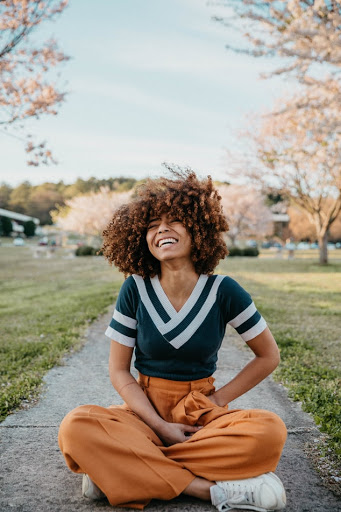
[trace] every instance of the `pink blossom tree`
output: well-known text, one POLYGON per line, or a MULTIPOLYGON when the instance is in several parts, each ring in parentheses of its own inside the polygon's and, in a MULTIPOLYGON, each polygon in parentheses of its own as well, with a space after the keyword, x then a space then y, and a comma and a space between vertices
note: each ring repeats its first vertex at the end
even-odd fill
POLYGON ((233 185, 219 185, 218 189, 221 199, 223 210, 229 224, 229 230, 227 234, 233 246, 239 238, 243 238, 252 237, 261 240, 264 236, 272 234, 273 228, 272 215, 270 209, 265 206, 262 194, 257 190, 249 186, 233 185))
POLYGON ((54 223, 60 228, 66 231, 75 232, 84 235, 88 235, 98 237, 102 236, 102 232, 109 222, 114 211, 123 204, 128 202, 132 194, 132 191, 124 192, 118 192, 112 191, 107 187, 101 187, 100 192, 94 192, 84 195, 80 195, 65 201, 65 206, 60 207, 51 213, 54 223))
MULTIPOLYGON (((13 126, 22 131, 26 120, 34 118, 38 119, 42 115, 56 115, 60 106, 65 98, 65 92, 60 91, 55 83, 55 78, 50 75, 51 68, 55 68, 61 63, 67 61, 69 57, 59 50, 56 41, 50 40, 38 45, 31 44, 30 35, 39 25, 51 19, 55 19, 67 6, 68 0, 0 0, 0 97, 1 117, 0 124, 8 133, 8 128, 13 126)), ((29 133, 26 137, 26 151, 30 155, 28 164, 36 166, 40 163, 46 164, 55 162, 51 152, 46 146, 46 142, 33 142, 29 133)))

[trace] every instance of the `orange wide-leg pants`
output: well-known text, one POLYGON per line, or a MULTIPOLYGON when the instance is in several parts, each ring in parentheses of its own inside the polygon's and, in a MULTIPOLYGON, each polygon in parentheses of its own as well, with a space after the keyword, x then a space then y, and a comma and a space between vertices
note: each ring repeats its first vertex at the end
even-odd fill
POLYGON ((204 427, 183 442, 166 447, 155 433, 133 412, 125 405, 106 408, 92 405, 80 406, 69 413, 62 422, 59 433, 59 445, 70 469, 77 473, 87 473, 90 477, 105 494, 112 505, 142 509, 153 499, 169 500, 181 494, 197 475, 210 481, 242 479, 256 476, 276 469, 286 438, 286 429, 282 420, 274 413, 263 410, 230 410, 217 406, 207 397, 215 391, 212 377, 189 382, 173 381, 140 375, 138 382, 160 416, 168 421, 204 427))

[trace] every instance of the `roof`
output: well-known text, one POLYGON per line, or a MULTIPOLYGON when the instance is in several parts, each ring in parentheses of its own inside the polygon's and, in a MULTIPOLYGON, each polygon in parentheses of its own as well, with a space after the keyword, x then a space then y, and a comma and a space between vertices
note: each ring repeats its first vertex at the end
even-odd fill
POLYGON ((40 225, 40 220, 37 218, 22 214, 3 209, 0 208, 0 216, 11 218, 11 219, 25 222, 26 221, 32 220, 36 225, 40 225))

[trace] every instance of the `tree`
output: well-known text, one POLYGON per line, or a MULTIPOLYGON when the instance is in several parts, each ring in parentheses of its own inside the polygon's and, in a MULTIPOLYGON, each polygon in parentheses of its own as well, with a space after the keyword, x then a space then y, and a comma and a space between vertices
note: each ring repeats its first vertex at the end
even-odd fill
MULTIPOLYGON (((324 64, 328 64, 328 73, 332 71, 338 73, 341 65, 341 0, 226 0, 222 3, 236 12, 239 22, 239 26, 249 44, 245 48, 226 46, 232 50, 257 57, 268 56, 282 57, 284 64, 273 71, 270 75, 279 74, 291 74, 304 83, 314 76, 323 80, 318 66, 322 64, 324 71, 326 71, 324 64)), ((215 19, 229 27, 237 28, 236 20, 230 14, 225 17, 215 17, 215 19)))
POLYGON ((13 229, 12 220, 7 217, 0 217, 0 232, 5 236, 10 236, 11 232, 12 234, 13 229))
POLYGON ((30 214, 29 210, 30 208, 30 197, 32 189, 32 185, 26 180, 17 187, 12 190, 8 204, 9 209, 14 212, 26 214, 30 214))
POLYGON ((107 187, 102 187, 98 193, 93 192, 89 194, 75 197, 66 201, 64 207, 60 207, 51 213, 54 222, 57 226, 66 231, 72 231, 81 234, 96 236, 101 236, 102 232, 109 222, 114 211, 121 205, 128 202, 132 194, 132 191, 124 192, 118 192, 112 191, 107 187))
MULTIPOLYGON (((340 187, 340 115, 341 93, 340 75, 341 63, 341 4, 340 0, 245 0, 226 0, 225 5, 231 6, 242 22, 245 37, 249 44, 246 48, 230 48, 256 57, 269 56, 283 57, 283 65, 276 68, 266 76, 280 75, 293 76, 299 85, 298 93, 289 99, 280 101, 275 109, 265 118, 260 130, 251 136, 255 141, 258 158, 264 166, 254 172, 254 179, 268 186, 273 186, 304 211, 314 225, 320 248, 320 263, 328 263, 327 247, 328 233, 341 208, 340 187)), ((230 16, 229 20, 220 19, 223 23, 236 25, 230 16)), ((246 174, 251 174, 249 169, 246 174)))
MULTIPOLYGON (((65 98, 65 93, 57 89, 54 78, 48 75, 49 70, 69 58, 58 48, 56 41, 50 40, 40 45, 30 44, 30 37, 33 31, 42 23, 48 20, 54 19, 65 9, 68 0, 1 0, 0 5, 0 104, 2 114, 0 123, 6 131, 11 125, 22 129, 24 121, 31 118, 38 118, 43 114, 56 115, 59 107, 65 98)), ((47 149, 45 142, 33 143, 28 134, 26 148, 30 156, 28 164, 35 165, 42 163, 46 164, 54 162, 51 151, 47 149)))
POLYGON ((54 209, 59 205, 62 206, 64 203, 64 199, 62 194, 58 190, 58 185, 51 183, 46 183, 33 187, 29 199, 29 215, 39 218, 41 225, 52 224, 52 220, 51 218, 50 211, 54 209))
POLYGON ((36 225, 33 220, 27 220, 29 221, 25 221, 23 225, 24 227, 24 234, 28 237, 32 237, 35 235, 36 225))
POLYGON ((13 189, 11 189, 13 188, 5 183, 2 183, 0 186, 0 208, 7 209, 8 209, 8 205, 10 198, 11 193, 13 189))
POLYGON ((262 182, 273 183, 295 204, 304 211, 314 226, 320 250, 320 264, 328 263, 327 243, 328 239, 328 232, 341 210, 341 134, 330 129, 331 125, 336 121, 337 112, 327 107, 323 109, 315 109, 310 106, 305 109, 286 108, 281 114, 265 118, 259 131, 254 132, 253 137, 256 143, 258 157, 268 171, 261 170, 261 175, 257 173, 262 182))
POLYGON ((234 247, 237 239, 243 237, 253 237, 259 239, 267 235, 272 234, 273 226, 271 211, 264 204, 264 199, 259 191, 249 187, 238 185, 222 185, 217 187, 220 195, 224 214, 225 214, 229 225, 228 235, 234 247))

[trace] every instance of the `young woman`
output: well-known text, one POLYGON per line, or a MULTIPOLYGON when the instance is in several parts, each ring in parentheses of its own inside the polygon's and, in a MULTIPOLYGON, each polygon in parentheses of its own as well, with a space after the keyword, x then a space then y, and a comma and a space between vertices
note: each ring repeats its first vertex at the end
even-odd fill
POLYGON ((109 367, 112 384, 124 400, 125 405, 106 408, 89 405, 81 406, 70 412, 62 422, 59 435, 59 443, 69 468, 78 473, 83 473, 83 496, 96 499, 106 496, 112 505, 142 509, 153 499, 169 500, 183 493, 212 502, 220 512, 234 508, 262 511, 283 509, 286 501, 284 489, 278 477, 273 473, 278 463, 286 437, 286 429, 281 419, 273 413, 263 410, 228 410, 228 404, 255 386, 272 372, 279 363, 279 352, 274 339, 248 293, 229 276, 213 275, 214 268, 228 253, 222 234, 229 229, 221 210, 219 194, 214 190, 210 177, 200 182, 193 172, 173 171, 173 177, 148 181, 130 203, 118 209, 104 234, 103 253, 110 263, 114 263, 128 277, 121 288, 112 320, 106 332, 111 341, 109 367), (256 356, 233 379, 218 390, 213 386, 218 351, 223 340, 226 324, 232 324, 256 356), (136 368, 139 373, 138 382, 129 372, 134 350, 136 368))

